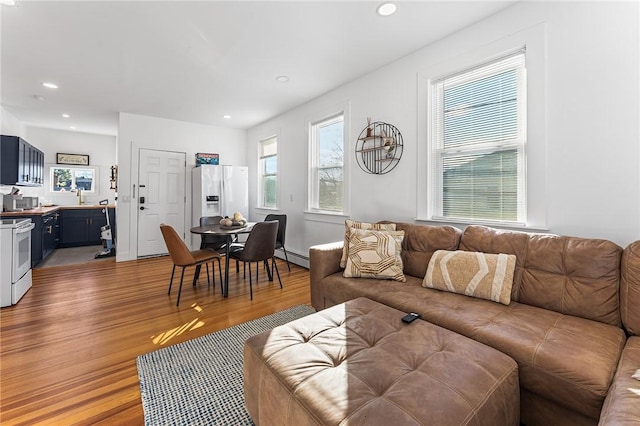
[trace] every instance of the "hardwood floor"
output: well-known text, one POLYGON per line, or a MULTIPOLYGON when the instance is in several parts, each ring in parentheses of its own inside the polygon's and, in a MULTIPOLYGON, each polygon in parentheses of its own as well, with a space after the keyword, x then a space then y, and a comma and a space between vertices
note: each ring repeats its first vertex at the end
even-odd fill
POLYGON ((230 267, 230 290, 228 299, 222 299, 219 278, 215 290, 207 285, 204 270, 197 288, 191 286, 193 267, 186 271, 180 306, 175 306, 177 286, 175 280, 171 296, 166 295, 172 264, 168 257, 125 262, 103 261, 79 265, 54 267, 34 270, 33 287, 16 306, 0 309, 0 423, 4 425, 31 424, 144 424, 135 359, 139 355, 197 337, 296 305, 310 303, 308 270, 292 264, 289 273, 285 262, 278 262, 284 288, 280 290, 277 280, 268 283, 265 272, 261 269, 259 283, 254 285, 254 299, 250 302, 248 279, 244 280, 241 266, 239 275, 230 267))

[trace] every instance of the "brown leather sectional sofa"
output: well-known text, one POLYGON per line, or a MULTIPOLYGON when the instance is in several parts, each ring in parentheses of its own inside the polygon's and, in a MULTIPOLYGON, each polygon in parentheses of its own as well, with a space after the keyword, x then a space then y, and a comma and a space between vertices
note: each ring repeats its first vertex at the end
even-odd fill
POLYGON ((464 232, 449 226, 434 226, 397 223, 397 229, 405 232, 401 250, 406 282, 360 278, 345 278, 339 265, 342 252, 342 242, 310 248, 311 299, 313 307, 319 310, 362 296, 406 312, 418 312, 423 319, 493 347, 513 358, 519 366, 521 422, 526 425, 623 424, 637 424, 640 420, 640 395, 628 390, 634 387, 640 394, 640 380, 631 377, 640 365, 640 240, 624 250, 611 241, 498 230, 481 226, 468 226, 464 232), (482 299, 421 287, 431 255, 439 249, 514 254, 517 258, 510 304, 505 305, 482 299))

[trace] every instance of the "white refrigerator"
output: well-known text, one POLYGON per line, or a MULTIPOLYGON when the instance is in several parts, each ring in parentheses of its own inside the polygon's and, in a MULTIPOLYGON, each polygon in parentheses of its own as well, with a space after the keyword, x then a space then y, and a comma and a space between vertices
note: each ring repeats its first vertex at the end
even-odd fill
MULTIPOLYGON (((208 165, 202 165, 192 169, 192 226, 199 226, 200 217, 211 216, 227 216, 232 217, 235 212, 240 212, 247 219, 249 213, 248 192, 248 167, 242 166, 208 165)), ((192 239, 192 247, 199 247, 200 241, 200 235, 194 235, 192 239)))

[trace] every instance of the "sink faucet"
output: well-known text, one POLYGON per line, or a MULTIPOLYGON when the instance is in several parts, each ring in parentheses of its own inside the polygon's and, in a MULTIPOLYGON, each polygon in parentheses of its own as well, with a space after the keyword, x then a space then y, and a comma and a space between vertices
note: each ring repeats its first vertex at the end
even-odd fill
POLYGON ((81 190, 79 189, 77 189, 77 193, 78 201, 78 205, 81 205, 82 203, 82 197, 81 190))

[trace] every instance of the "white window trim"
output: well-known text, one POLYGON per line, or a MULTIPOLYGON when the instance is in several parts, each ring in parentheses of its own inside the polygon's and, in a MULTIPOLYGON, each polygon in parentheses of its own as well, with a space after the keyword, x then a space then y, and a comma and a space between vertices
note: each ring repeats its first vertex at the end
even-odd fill
MULTIPOLYGON (((516 220, 510 221, 494 221, 487 219, 477 219, 482 222, 486 220, 508 226, 523 227, 526 223, 526 83, 526 70, 524 62, 526 58, 526 53, 522 48, 508 53, 504 56, 462 71, 459 76, 453 75, 445 76, 445 81, 463 77, 462 82, 469 81, 469 74, 480 69, 492 68, 489 74, 483 71, 483 76, 494 75, 507 70, 515 69, 518 73, 518 122, 517 126, 518 132, 516 137, 507 141, 501 141, 483 142, 470 147, 447 149, 443 147, 444 141, 443 136, 431 128, 429 140, 430 154, 433 162, 429 164, 432 182, 430 194, 430 206, 432 213, 431 217, 435 220, 443 221, 460 220, 471 220, 473 219, 447 217, 443 216, 444 202, 443 198, 442 159, 441 154, 464 152, 470 154, 489 150, 498 151, 516 149, 518 153, 518 179, 517 183, 518 207, 518 216, 516 220)), ((435 80, 429 89, 430 96, 436 96, 439 102, 443 102, 442 97, 446 88, 434 89, 434 86, 442 86, 443 79, 435 80)), ((438 108, 431 108, 431 117, 436 117, 436 110, 443 114, 442 106, 438 108)), ((476 73, 474 78, 478 78, 476 73)))
POLYGON ((546 24, 542 23, 475 49, 449 60, 429 65, 417 75, 418 95, 418 140, 416 165, 417 173, 417 215, 415 220, 436 223, 465 224, 482 224, 490 226, 498 225, 507 228, 539 230, 547 230, 546 145, 546 106, 547 102, 546 63, 546 24), (438 219, 432 210, 432 195, 429 166, 432 162, 430 146, 432 142, 430 133, 431 125, 431 83, 445 75, 452 74, 501 57, 507 53, 526 47, 527 89, 527 140, 526 171, 527 223, 521 226, 486 220, 481 221, 438 219))
POLYGON ((303 213, 306 215, 305 220, 335 223, 340 223, 344 222, 344 218, 350 217, 350 183, 351 157, 349 153, 351 149, 350 140, 351 131, 350 120, 351 113, 349 100, 336 105, 323 109, 323 110, 306 119, 308 140, 307 143, 308 156, 307 185, 307 202, 306 209, 303 213), (343 148, 344 152, 343 163, 343 176, 344 180, 343 197, 343 211, 331 211, 312 208, 312 185, 314 184, 313 177, 313 156, 311 139, 312 137, 313 125, 339 115, 343 115, 343 148))
POLYGON ((92 166, 79 166, 60 164, 50 164, 48 171, 48 175, 47 192, 52 195, 69 196, 77 196, 75 189, 76 188, 72 188, 67 191, 53 191, 53 169, 88 170, 93 170, 93 190, 89 191, 83 189, 83 193, 91 194, 95 194, 99 193, 99 168, 92 166))
POLYGON ((279 132, 272 133, 268 136, 259 139, 257 146, 258 152, 258 171, 257 176, 258 182, 257 186, 258 190, 257 198, 257 209, 268 211, 279 211, 280 207, 281 195, 280 190, 281 186, 280 175, 280 143, 279 132), (276 172, 277 183, 276 186, 276 207, 270 207, 264 206, 264 203, 263 177, 261 165, 262 159, 262 143, 275 138, 277 142, 277 150, 275 156, 278 157, 276 172))

